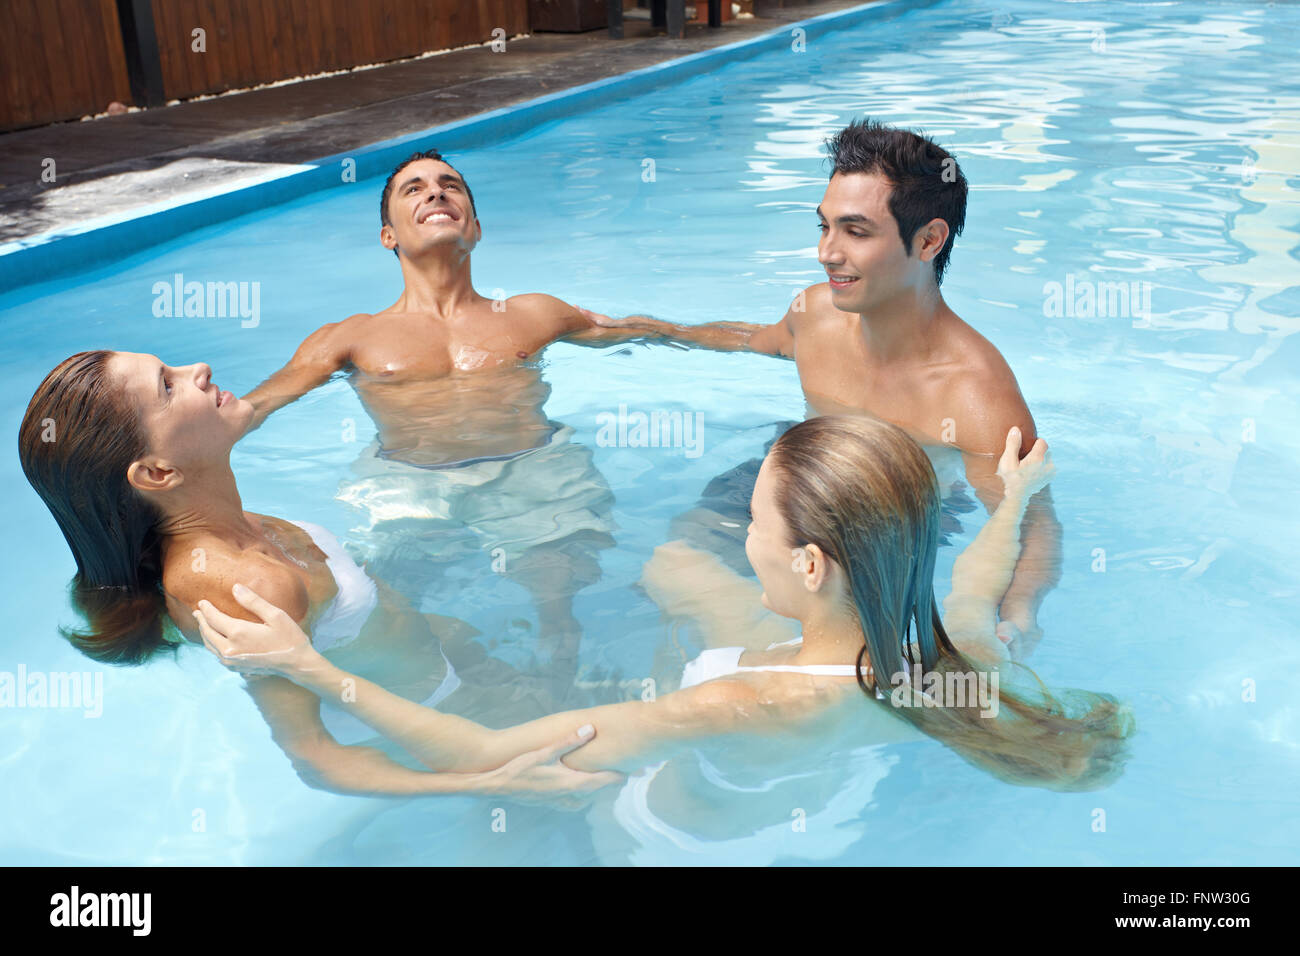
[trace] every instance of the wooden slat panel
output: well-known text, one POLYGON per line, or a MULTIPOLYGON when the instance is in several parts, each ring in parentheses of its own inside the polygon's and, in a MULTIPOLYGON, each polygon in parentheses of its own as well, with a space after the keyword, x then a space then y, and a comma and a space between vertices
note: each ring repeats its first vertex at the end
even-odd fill
POLYGON ((374 25, 374 9, 369 6, 364 8, 359 5, 349 4, 356 45, 349 53, 349 65, 355 65, 374 62, 378 59, 374 25))
POLYGON ((299 42, 284 44, 282 50, 285 57, 286 76, 299 76, 315 72, 311 67, 313 59, 313 39, 311 30, 308 26, 308 6, 301 0, 289 0, 289 14, 299 42))
MULTIPOLYGON (((88 3, 77 3, 83 17, 77 22, 61 16, 59 29, 67 54, 66 67, 75 86, 92 106, 86 112, 99 113, 115 100, 128 105, 132 100, 115 4, 110 0, 92 0, 88 3)), ((51 4, 62 13, 66 13, 67 3, 51 4)))
MULTIPOLYGON (((185 66, 185 75, 195 92, 207 93, 223 90, 234 84, 237 76, 232 72, 236 47, 241 41, 234 29, 225 0, 182 0, 176 6, 182 17, 177 24, 176 39, 182 46, 180 54, 185 66), (193 48, 195 28, 204 30, 205 46, 204 52, 196 52, 193 48)), ((173 93, 169 89, 169 95, 181 97, 181 92, 173 93)))
MULTIPOLYGON (((151 0, 165 92, 169 100, 416 55, 421 52, 488 40, 497 26, 513 35, 527 30, 527 0, 176 0, 151 0), (200 26, 206 31, 207 52, 193 53, 191 31, 200 26)), ((115 0, 3 0, 4 27, 0 27, 0 130, 70 118, 101 111, 113 100, 132 101, 115 0)))
POLYGON ((225 5, 231 40, 223 46, 221 63, 229 80, 222 85, 237 88, 247 86, 259 75, 257 51, 261 30, 253 30, 250 24, 249 0, 228 0, 225 5))
POLYGON ((24 85, 24 102, 18 106, 26 111, 23 118, 51 115, 59 112, 49 90, 50 77, 57 63, 60 51, 47 51, 40 39, 38 16, 34 3, 18 0, 12 4, 13 17, 11 24, 18 54, 30 64, 31 70, 24 85), (50 54, 54 57, 55 62, 51 65, 50 54))
POLYGON ((413 6, 403 9, 405 5, 389 0, 383 0, 374 4, 374 33, 376 45, 376 52, 382 54, 369 62, 373 62, 383 58, 382 51, 402 51, 398 55, 411 55, 404 49, 410 46, 410 38, 417 36, 418 8, 413 6), (396 28, 399 16, 409 28, 409 33, 404 34, 396 28))
POLYGON ((28 124, 34 112, 29 108, 28 82, 34 79, 35 71, 32 64, 20 56, 21 46, 16 29, 0 30, 0 62, 3 66, 1 84, 3 95, 0 99, 0 120, 6 128, 28 124))
POLYGON ((170 98, 201 94, 229 88, 224 81, 229 72, 222 65, 222 54, 230 55, 231 39, 228 26, 223 36, 223 16, 224 0, 219 4, 209 0, 153 0, 155 30, 158 42, 165 94, 170 98), (205 52, 198 52, 193 49, 193 31, 200 28, 205 31, 205 52))
POLYGON ((87 61, 84 49, 80 41, 83 33, 70 24, 70 35, 65 38, 61 28, 58 5, 51 3, 37 4, 37 27, 41 45, 46 51, 57 50, 64 51, 64 55, 56 60, 60 68, 49 71, 49 91, 52 102, 73 102, 76 97, 75 89, 91 89, 89 78, 92 64, 87 61))
POLYGON ((98 0, 91 5, 95 13, 91 31, 83 37, 84 44, 89 48, 100 42, 105 53, 104 66, 106 72, 102 78, 92 78, 96 92, 102 99, 102 91, 107 90, 112 94, 107 102, 117 101, 127 105, 133 102, 131 93, 129 76, 116 8, 115 0, 98 0))
MULTIPOLYGON (((262 26, 265 58, 258 72, 260 76, 281 79, 295 75, 288 58, 281 51, 281 45, 291 46, 298 42, 298 31, 294 26, 292 16, 292 4, 286 0, 251 0, 259 15, 254 18, 253 27, 262 26)), ((252 82, 261 82, 256 77, 252 82)))
POLYGON ((10 129, 73 118, 102 111, 113 99, 130 102, 129 86, 114 0, 4 0, 0 30, 0 129, 10 129))
POLYGON ((332 67, 335 46, 334 33, 334 19, 333 4, 326 2, 312 3, 319 18, 319 25, 318 30, 320 54, 313 66, 313 72, 322 72, 332 67))
POLYGON ((328 28, 324 35, 324 44, 325 56, 322 63, 323 69, 337 69, 347 62, 347 52, 350 47, 346 5, 341 5, 329 0, 322 0, 322 7, 327 16, 328 28))
POLYGON ((151 3, 153 14, 155 30, 159 46, 159 57, 165 93, 175 88, 183 88, 189 84, 177 81, 177 74, 183 67, 176 59, 178 52, 175 44, 165 41, 172 33, 171 21, 172 9, 155 1, 151 3))

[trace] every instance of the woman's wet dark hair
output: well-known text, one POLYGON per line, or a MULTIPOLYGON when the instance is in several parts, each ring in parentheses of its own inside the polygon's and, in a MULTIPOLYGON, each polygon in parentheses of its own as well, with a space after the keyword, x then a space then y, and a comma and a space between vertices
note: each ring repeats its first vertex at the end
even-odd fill
POLYGON ((62 634, 84 654, 102 663, 139 666, 161 651, 175 651, 178 644, 166 638, 165 600, 162 588, 158 512, 127 480, 127 468, 147 451, 139 410, 132 406, 108 369, 113 352, 101 350, 78 353, 61 362, 40 384, 30 402, 19 430, 19 457, 24 474, 49 509, 74 556, 78 568, 70 584, 70 600, 88 624, 83 630, 63 629, 62 634))

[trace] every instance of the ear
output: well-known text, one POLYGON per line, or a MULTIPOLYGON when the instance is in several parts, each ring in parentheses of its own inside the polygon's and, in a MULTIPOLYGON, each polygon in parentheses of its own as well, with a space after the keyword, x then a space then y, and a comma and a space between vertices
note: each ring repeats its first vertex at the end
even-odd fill
POLYGON ((944 219, 936 218, 919 229, 913 241, 913 248, 921 262, 930 262, 943 248, 949 236, 949 227, 944 219))
POLYGON ((129 484, 138 490, 145 493, 166 491, 174 489, 182 484, 184 479, 181 471, 163 460, 151 458, 134 461, 128 468, 127 476, 129 484))
POLYGON ((805 589, 811 592, 818 592, 830 578, 830 566, 829 559, 818 545, 809 543, 804 545, 801 549, 801 558, 795 563, 796 570, 800 571, 805 589))
POLYGON ((381 245, 388 250, 395 250, 397 243, 395 232, 391 225, 382 225, 380 233, 380 237, 381 245))

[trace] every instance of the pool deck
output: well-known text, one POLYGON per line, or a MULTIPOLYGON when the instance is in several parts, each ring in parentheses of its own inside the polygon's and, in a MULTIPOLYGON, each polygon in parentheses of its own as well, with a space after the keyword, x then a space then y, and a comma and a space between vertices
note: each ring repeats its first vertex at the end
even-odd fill
POLYGON ((0 242, 23 239, 109 214, 120 214, 193 191, 208 190, 393 138, 761 34, 787 23, 862 5, 862 0, 820 0, 800 6, 761 9, 761 16, 725 22, 719 29, 688 23, 685 39, 669 39, 643 19, 625 19, 625 39, 613 40, 602 30, 578 34, 542 33, 508 40, 504 53, 477 46, 363 70, 179 103, 171 106, 0 134, 0 242), (55 183, 41 181, 52 159, 55 183))

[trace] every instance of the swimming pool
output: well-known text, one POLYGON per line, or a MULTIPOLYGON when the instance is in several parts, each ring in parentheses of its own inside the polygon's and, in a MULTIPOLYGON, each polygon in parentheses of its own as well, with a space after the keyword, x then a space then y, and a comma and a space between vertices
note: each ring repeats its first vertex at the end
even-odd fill
MULTIPOLYGON (((1125 776, 1100 793, 1060 794, 1003 785, 932 742, 862 748, 818 772, 804 832, 792 830, 790 808, 719 790, 699 794, 697 842, 677 846, 620 819, 607 798, 582 815, 511 805, 506 832, 493 828, 495 800, 446 798, 399 802, 340 797, 305 788, 232 675, 199 649, 139 670, 103 670, 103 710, 0 708, 0 858, 9 863, 302 863, 313 864, 777 862, 1118 865, 1294 863, 1299 849, 1300 714, 1289 686, 1300 666, 1295 620, 1300 531, 1293 500, 1300 449, 1297 373, 1300 88, 1287 80, 1300 14, 1292 5, 951 1, 719 66, 714 72, 451 155, 473 187, 484 229, 474 273, 484 295, 542 290, 602 312, 643 311, 684 321, 776 321, 795 290, 820 279, 813 212, 825 185, 821 140, 859 114, 925 129, 956 154, 972 186, 968 218, 943 287, 949 304, 1002 349, 1059 464, 1053 493, 1065 536, 1062 579, 1039 615, 1046 635, 1029 662, 1050 684, 1110 691, 1132 702, 1141 729, 1125 776), (1116 287, 1125 283, 1128 306, 1099 308, 1116 287)), ((171 363, 208 361, 220 386, 243 393, 283 362, 305 334, 324 322, 389 304, 401 289, 394 259, 376 243, 375 203, 382 180, 364 180, 210 227, 71 278, 12 290, 0 299, 5 341, 0 409, 11 437, 38 380, 65 355, 93 346, 155 352, 171 363), (156 317, 154 284, 185 280, 259 283, 260 319, 156 317)), ((656 610, 634 586, 642 563, 712 476, 760 452, 774 422, 800 416, 804 407, 793 365, 766 358, 636 346, 596 351, 559 344, 544 355, 550 417, 573 426, 616 495, 617 547, 602 553, 603 579, 577 597, 584 669, 645 674, 666 632, 656 610), (702 414, 703 454, 598 443, 599 417, 620 409, 702 414)), ((373 430, 348 384, 336 381, 280 412, 236 449, 234 463, 247 509, 320 523, 346 537, 357 515, 333 496, 373 430)), ((9 630, 0 670, 96 671, 53 633, 72 618, 63 595, 73 560, 10 453, 0 466, 8 509, 1 594, 9 630)), ((486 556, 450 579, 437 611, 463 617, 506 651, 535 616, 526 594, 491 573, 486 556)), ((955 552, 979 528, 974 512, 940 556, 941 593, 955 552)))

